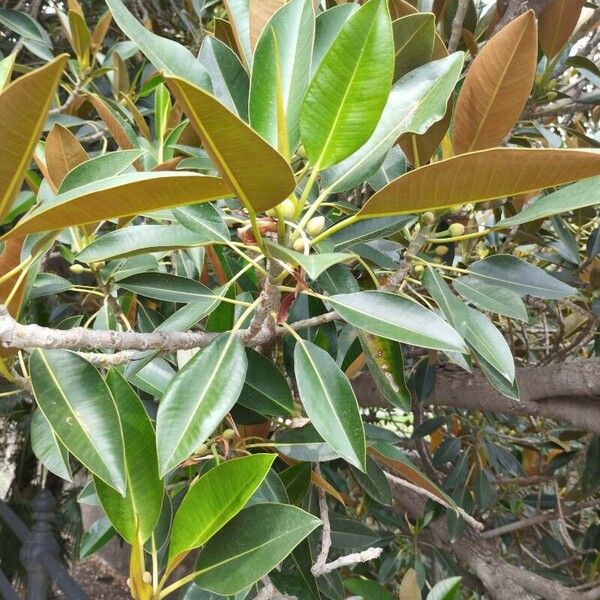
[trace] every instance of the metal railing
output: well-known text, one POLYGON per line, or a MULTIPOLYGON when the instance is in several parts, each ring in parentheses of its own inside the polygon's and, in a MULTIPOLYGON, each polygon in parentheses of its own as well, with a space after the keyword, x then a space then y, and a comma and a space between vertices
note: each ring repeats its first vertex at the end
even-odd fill
MULTIPOLYGON (((48 600, 52 581, 62 590, 69 600, 88 600, 88 596, 72 578, 59 560, 59 545, 54 533, 52 522, 55 516, 56 502, 50 491, 41 489, 31 503, 33 523, 31 531, 6 503, 0 500, 0 518, 21 543, 20 559, 27 572, 26 589, 26 600, 48 600)), ((0 597, 6 600, 19 600, 19 597, 2 571, 0 569, 0 597)))

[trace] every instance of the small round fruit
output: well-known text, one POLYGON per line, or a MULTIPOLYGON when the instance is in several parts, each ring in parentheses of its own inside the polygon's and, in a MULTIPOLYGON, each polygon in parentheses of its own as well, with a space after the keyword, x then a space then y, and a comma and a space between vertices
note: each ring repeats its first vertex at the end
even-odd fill
POLYGON ((435 221, 435 216, 433 212, 429 211, 425 212, 421 215, 421 222, 425 225, 432 225, 435 221))
POLYGON ((77 274, 82 274, 85 270, 85 269, 82 264, 75 263, 70 266, 69 269, 72 273, 77 274))
POLYGON ((458 237, 464 235, 465 231, 465 228, 463 224, 458 222, 456 223, 452 223, 449 227, 449 232, 451 237, 458 237))
POLYGON ((142 581, 147 584, 151 584, 152 582, 152 576, 150 572, 146 571, 145 571, 142 576, 142 581))
POLYGON ((440 245, 436 247, 434 251, 437 256, 441 257, 447 254, 449 250, 447 246, 444 245, 440 245))
POLYGON ((413 269, 415 274, 420 274, 424 272, 424 265, 422 264, 416 264, 413 269))
POLYGON ((293 249, 298 252, 302 252, 303 253, 305 249, 305 243, 303 238, 299 237, 293 243, 293 249))
POLYGON ((198 448, 197 447, 196 454, 201 456, 207 454, 209 451, 210 450, 207 444, 201 444, 198 448))
POLYGON ((232 440, 235 436, 235 431, 232 429, 228 428, 223 431, 222 437, 226 440, 232 440))
POLYGON ((306 232, 312 237, 317 235, 323 231, 325 224, 325 218, 322 216, 318 216, 310 219, 306 226, 306 232))
POLYGON ((288 220, 293 218, 295 214, 296 210, 296 204, 289 198, 280 203, 279 207, 283 213, 284 217, 288 220))

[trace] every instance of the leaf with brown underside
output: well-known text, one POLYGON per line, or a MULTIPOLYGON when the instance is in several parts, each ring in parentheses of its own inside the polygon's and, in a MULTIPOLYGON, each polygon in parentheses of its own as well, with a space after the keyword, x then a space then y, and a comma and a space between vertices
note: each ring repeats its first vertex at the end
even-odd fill
MULTIPOLYGON (((21 252, 25 237, 20 237, 8 240, 4 243, 4 247, 0 253, 0 274, 7 273, 19 265, 21 252)), ((11 301, 6 307, 10 314, 16 319, 18 319, 21 305, 26 284, 26 277, 20 284, 17 292, 13 294, 11 301)), ((20 271, 13 276, 6 280, 0 283, 0 304, 4 304, 11 293, 19 277, 20 271)))
POLYGON ((564 46, 573 32, 581 14, 582 9, 586 0, 554 0, 540 12, 538 19, 539 38, 540 46, 544 54, 550 59, 554 57, 564 46))
POLYGON ((534 80, 537 61, 537 32, 534 12, 530 10, 519 17, 500 30, 483 48, 474 59, 465 79, 458 98, 455 110, 453 136, 454 152, 458 154, 493 147, 500 143, 518 119, 528 99, 534 80))
POLYGON ((202 141, 204 148, 210 156, 216 168, 238 198, 247 208, 258 212, 268 210, 284 200, 294 191, 295 181, 291 168, 282 156, 244 122, 231 112, 212 95, 185 80, 175 77, 166 77, 165 79, 178 102, 184 110, 202 141))
POLYGON ((49 181, 55 192, 57 191, 67 173, 75 167, 88 159, 88 155, 75 136, 67 129, 59 124, 55 124, 50 131, 47 137, 45 147, 45 157, 46 165, 49 181))
POLYGON ((600 151, 594 150, 565 149, 493 148, 460 155, 419 168, 395 179, 371 197, 359 213, 360 218, 418 212, 495 199, 564 184, 600 174, 600 151))
POLYGON ((213 34, 215 38, 222 42, 235 52, 241 60, 241 55, 237 45, 233 29, 229 21, 215 17, 214 22, 214 30, 213 34))
POLYGON ((90 50, 94 55, 102 44, 112 22, 112 14, 108 9, 99 19, 92 33, 90 43, 90 50))
POLYGON ((250 35, 250 40, 251 48, 254 50, 259 37, 266 24, 277 10, 284 5, 286 0, 249 0, 249 13, 250 35))
POLYGON ((11 204, 20 188, 45 122, 57 86, 67 61, 67 55, 62 55, 46 65, 23 76, 9 84, 0 95, 0 138, 2 142, 2 157, 0 161, 0 221, 9 212, 11 204))

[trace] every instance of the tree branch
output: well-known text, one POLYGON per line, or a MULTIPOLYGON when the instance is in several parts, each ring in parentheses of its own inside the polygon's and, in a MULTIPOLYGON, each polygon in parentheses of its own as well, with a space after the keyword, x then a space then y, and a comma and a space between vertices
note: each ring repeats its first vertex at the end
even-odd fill
POLYGON ((456 51, 462 35, 463 26, 469 4, 469 0, 459 0, 455 15, 452 24, 451 35, 448 46, 448 52, 452 53, 456 51))

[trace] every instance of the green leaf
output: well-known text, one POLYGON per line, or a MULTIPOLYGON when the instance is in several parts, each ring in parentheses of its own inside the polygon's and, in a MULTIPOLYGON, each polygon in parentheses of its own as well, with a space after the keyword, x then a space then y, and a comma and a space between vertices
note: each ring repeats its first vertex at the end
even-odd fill
POLYGON ((121 0, 105 0, 116 23, 121 29, 136 45, 157 70, 161 71, 168 75, 175 75, 184 77, 207 90, 211 89, 210 77, 202 65, 187 48, 176 42, 159 36, 146 29, 127 9, 121 0))
POLYGON ((141 225, 122 228, 103 235, 84 248, 76 257, 79 262, 91 263, 116 258, 126 257, 143 253, 166 251, 199 246, 211 243, 215 241, 193 232, 181 225, 141 225))
POLYGON ((81 540, 79 554, 79 559, 84 559, 94 554, 110 541, 115 536, 115 531, 107 519, 101 517, 91 525, 83 534, 81 540))
POLYGON ((31 439, 32 451, 45 468, 59 477, 68 481, 72 482, 72 475, 69 460, 69 456, 67 451, 63 444, 57 438, 41 410, 35 410, 31 419, 31 439))
POLYGON ((198 281, 169 273, 150 272, 137 274, 120 280, 117 284, 122 288, 147 297, 165 301, 183 303, 203 302, 215 295, 212 291, 198 281))
POLYGON ((277 434, 274 440, 275 446, 278 452, 295 460, 309 462, 321 462, 333 460, 339 458, 339 454, 332 449, 330 445, 325 442, 312 424, 308 424, 300 428, 285 430, 277 434))
POLYGON ((421 134, 426 132, 433 124, 443 118, 449 98, 457 83, 464 61, 464 54, 459 51, 449 56, 422 66, 409 73, 394 85, 375 129, 365 144, 342 162, 323 173, 323 185, 331 193, 345 190, 354 187, 374 174, 381 165, 389 151, 401 135, 409 132, 421 134))
POLYGON ((327 443, 341 456, 351 464, 362 470, 365 470, 365 434, 356 398, 350 382, 329 354, 314 344, 304 340, 297 340, 294 352, 294 365, 299 394, 307 414, 315 428, 327 443))
POLYGON ((183 225, 192 231, 216 241, 228 243, 230 239, 229 231, 221 216, 216 208, 210 204, 195 205, 186 206, 174 209, 173 213, 176 219, 183 225))
POLYGON ((389 483, 383 471, 371 457, 367 455, 366 472, 364 473, 352 467, 352 472, 357 481, 367 494, 376 501, 384 505, 391 505, 393 500, 392 491, 389 483))
POLYGON ((253 504, 276 503, 289 503, 289 499, 284 485, 277 473, 272 468, 249 500, 246 506, 253 504))
POLYGON ((267 241, 266 244, 269 252, 274 258, 282 260, 293 267, 300 265, 306 272, 311 279, 317 279, 322 273, 335 264, 352 259, 353 255, 345 253, 331 253, 313 254, 305 255, 283 246, 267 241))
POLYGON ((314 73, 318 67, 339 33, 346 21, 359 9, 359 5, 355 3, 347 3, 335 6, 317 15, 315 22, 315 38, 312 61, 312 72, 314 73))
POLYGON ((69 172, 62 181, 58 191, 60 194, 68 192, 74 189, 99 180, 114 177, 121 174, 127 169, 139 158, 146 152, 141 149, 135 149, 131 150, 120 150, 97 156, 94 157, 78 165, 69 172))
POLYGON ((345 22, 314 75, 303 102, 300 118, 300 133, 309 159, 316 169, 324 169, 343 160, 359 148, 371 135, 380 117, 390 91, 393 72, 393 40, 390 19, 386 0, 370 0, 345 22))
POLYGON ((49 201, 43 203, 18 222, 7 236, 13 236, 52 230, 56 230, 71 226, 86 224, 117 217, 131 216, 150 211, 174 207, 178 205, 209 201, 229 196, 230 192, 221 179, 193 173, 179 172, 140 172, 120 175, 112 178, 99 180, 56 196, 49 201))
POLYGON ((212 36, 206 36, 202 44, 199 55, 199 59, 206 69, 211 79, 213 92, 216 98, 229 109, 245 121, 248 120, 249 77, 238 57, 228 46, 212 36))
POLYGON ((30 358, 29 369, 34 395, 40 409, 60 441, 85 467, 120 493, 124 494, 126 489, 123 440, 120 421, 113 397, 98 371, 84 359, 73 352, 62 350, 47 350, 35 349, 30 358))
POLYGON ((248 370, 245 382, 238 402, 244 406, 260 414, 272 416, 289 416, 294 414, 294 405, 290 388, 283 374, 275 364, 265 356, 248 347, 246 351, 248 362, 248 370))
POLYGON ((304 462, 300 462, 279 472, 279 476, 284 485, 291 504, 301 504, 303 501, 311 485, 312 472, 310 463, 304 462))
POLYGON ((526 322, 528 322, 528 317, 526 308, 518 293, 514 291, 488 282, 473 276, 464 276, 453 280, 453 287, 465 300, 483 310, 502 315, 526 322))
POLYGON ((427 595, 426 600, 459 600, 460 596, 460 583, 463 577, 453 577, 442 580, 435 584, 427 595))
POLYGON ((431 61, 433 54, 435 38, 435 15, 431 13, 415 13, 395 20, 392 24, 395 48, 395 67, 394 78, 397 79, 414 69, 431 61))
POLYGON ((291 168, 285 159, 243 121, 230 111, 214 97, 183 79, 168 77, 167 82, 174 95, 201 139, 204 147, 223 178, 240 201, 251 211, 264 211, 274 207, 289 196, 295 190, 295 180, 291 168), (264 173, 269 173, 268 177, 264 178, 264 173))
POLYGON ((293 155, 300 142, 299 123, 300 111, 305 93, 309 83, 315 23, 312 0, 291 0, 275 13, 263 30, 256 47, 253 62, 249 104, 250 122, 253 128, 276 149, 285 154, 293 155), (285 139, 288 143, 284 149, 281 143, 285 139))
POLYGON ((257 454, 227 461, 211 469, 193 484, 189 489, 176 513, 171 536, 171 544, 169 550, 169 563, 181 554, 203 545, 242 509, 267 475, 276 455, 272 454, 257 454))
POLYGON ((41 26, 27 13, 16 10, 5 8, 0 8, 0 23, 18 35, 23 37, 40 43, 46 46, 51 46, 48 36, 41 31, 41 26))
POLYGON ((345 588, 349 590, 353 594, 361 597, 365 600, 393 600, 393 597, 382 585, 375 581, 360 577, 354 577, 356 578, 345 579, 343 583, 345 588))
POLYGON ((428 267, 423 276, 423 283, 435 301, 442 312, 455 329, 460 333, 470 346, 494 368, 510 382, 514 381, 515 373, 514 360, 508 344, 502 335, 485 315, 467 306, 453 293, 448 285, 436 270, 428 267))
POLYGON ((134 391, 118 371, 111 369, 106 380, 115 402, 119 416, 123 433, 125 464, 125 472, 127 480, 125 498, 97 478, 95 480, 96 491, 106 515, 114 527, 125 540, 132 544, 137 540, 142 543, 149 539, 158 521, 162 505, 164 489, 158 474, 155 433, 145 408, 134 391))
POLYGON ((345 160, 323 173, 323 185, 332 193, 349 189, 368 179, 382 164, 388 152, 402 134, 409 133, 424 133, 446 113, 446 106, 460 75, 464 59, 463 52, 456 52, 449 56, 424 65, 406 75, 393 86, 376 128, 365 144, 345 160))
POLYGON ((388 292, 367 291, 358 293, 334 295, 328 299, 343 319, 357 328, 382 337, 415 346, 440 350, 464 352, 466 348, 459 333, 434 313, 411 300, 388 292))
POLYGON ((235 40, 238 47, 247 66, 251 68, 253 57, 250 39, 249 6, 249 0, 224 0, 224 4, 227 10, 230 22, 234 31, 235 40))
POLYGON ((328 237, 326 243, 332 246, 334 250, 339 251, 352 248, 354 245, 381 238, 385 238, 399 231, 415 222, 416 218, 410 214, 397 217, 386 217, 364 220, 353 223, 333 234, 328 237))
POLYGON ((600 204, 600 177, 590 177, 547 195, 539 198, 532 204, 516 215, 499 221, 495 227, 509 227, 545 218, 553 215, 600 204))
POLYGON ((203 588, 222 594, 234 594, 253 584, 279 564, 299 543, 318 527, 322 521, 297 507, 281 504, 257 504, 244 509, 208 542, 195 565, 198 582, 203 588))
POLYGON ((356 520, 334 514, 330 516, 332 545, 333 548, 360 551, 368 548, 372 546, 378 541, 379 537, 378 533, 363 523, 356 520))
POLYGON ((13 52, 1 60, 0 61, 0 92, 4 90, 6 86, 10 83, 17 55, 17 52, 13 52))
POLYGON ((210 436, 236 402, 242 390, 247 370, 247 361, 243 346, 236 334, 222 334, 209 346, 198 352, 172 380, 159 405, 157 420, 157 442, 160 474, 164 475, 187 457, 210 436))
POLYGON ((475 277, 488 283, 498 285, 515 292, 521 296, 529 295, 544 299, 560 299, 574 294, 577 290, 557 279, 540 268, 518 258, 508 255, 495 255, 471 264, 469 270, 475 277))
POLYGON ((360 342, 367 361, 367 365, 378 388, 385 398, 393 405, 408 412, 411 405, 411 396, 405 381, 404 368, 404 360, 401 347, 397 342, 360 331, 359 336, 360 342))

